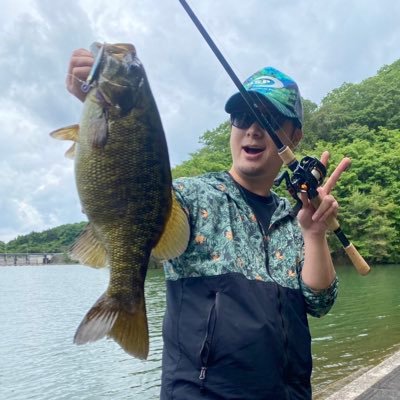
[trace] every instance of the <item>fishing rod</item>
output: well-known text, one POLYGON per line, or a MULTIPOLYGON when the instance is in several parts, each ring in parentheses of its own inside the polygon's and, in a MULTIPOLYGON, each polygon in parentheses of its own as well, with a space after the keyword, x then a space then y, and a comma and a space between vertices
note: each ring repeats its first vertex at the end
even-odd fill
MULTIPOLYGON (((259 124, 269 135, 273 141, 284 164, 292 171, 293 175, 291 177, 286 170, 277 179, 275 184, 280 184, 284 179, 290 194, 296 199, 297 203, 296 210, 300 209, 301 201, 298 196, 298 192, 307 192, 308 197, 315 208, 317 209, 322 201, 317 189, 322 183, 326 175, 326 168, 319 160, 313 157, 305 157, 299 162, 290 148, 282 142, 269 122, 263 113, 258 112, 262 109, 262 104, 261 99, 257 97, 253 98, 243 85, 229 64, 208 33, 191 8, 185 0, 178 0, 193 22, 219 61, 232 80, 259 124)), ((326 222, 329 229, 333 231, 341 243, 346 253, 359 273, 364 276, 370 271, 370 267, 341 229, 339 223, 335 217, 331 216, 326 222)))

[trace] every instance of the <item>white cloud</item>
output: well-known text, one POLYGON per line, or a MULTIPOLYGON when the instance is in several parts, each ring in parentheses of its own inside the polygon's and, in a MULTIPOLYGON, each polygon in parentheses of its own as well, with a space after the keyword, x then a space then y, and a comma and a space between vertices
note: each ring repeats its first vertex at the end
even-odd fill
POLYGON ((21 200, 14 200, 17 211, 17 215, 20 223, 24 226, 29 228, 30 227, 34 227, 39 225, 43 226, 44 222, 43 218, 40 212, 34 207, 30 204, 25 201, 21 200))

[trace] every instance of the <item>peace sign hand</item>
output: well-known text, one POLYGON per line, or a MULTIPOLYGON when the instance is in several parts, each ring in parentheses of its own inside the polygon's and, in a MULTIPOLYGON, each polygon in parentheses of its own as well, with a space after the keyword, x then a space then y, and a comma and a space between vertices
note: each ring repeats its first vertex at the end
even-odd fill
MULTIPOLYGON (((331 194, 331 192, 339 180, 342 173, 350 166, 351 162, 350 158, 344 157, 327 180, 325 184, 317 189, 319 193, 319 199, 314 200, 311 202, 308 198, 306 193, 298 193, 303 205, 298 215, 298 219, 303 231, 303 235, 324 235, 328 228, 326 221, 332 216, 336 217, 337 215, 339 205, 335 198, 331 194)), ((326 168, 330 157, 329 152, 324 151, 321 156, 321 162, 326 168)))

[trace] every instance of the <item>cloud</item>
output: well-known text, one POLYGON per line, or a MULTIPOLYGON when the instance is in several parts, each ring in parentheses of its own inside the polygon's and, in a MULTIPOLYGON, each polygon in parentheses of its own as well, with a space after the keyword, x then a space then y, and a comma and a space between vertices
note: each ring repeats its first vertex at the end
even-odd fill
MULTIPOLYGON (((89 46, 93 41, 124 42, 134 43, 147 72, 165 129, 172 165, 179 164, 199 147, 198 138, 204 131, 213 129, 227 118, 223 108, 226 98, 237 90, 178 2, 174 0, 151 2, 147 0, 81 0, 77 1, 27 0, 3 0, 0 18, 0 118, 2 122, 0 170, 1 197, 0 240, 10 240, 18 235, 84 219, 76 193, 73 174, 73 164, 62 156, 69 145, 52 139, 47 135, 52 130, 79 121, 81 104, 66 92, 64 82, 70 55, 74 49, 89 46)), ((379 68, 399 58, 397 43, 400 33, 397 17, 400 13, 400 3, 387 0, 376 2, 369 0, 334 0, 327 2, 316 0, 301 0, 294 2, 251 0, 245 2, 237 0, 190 0, 191 5, 239 77, 243 79, 261 67, 272 64, 297 79, 304 97, 319 102, 328 92, 345 82, 358 82, 376 73, 379 68)))
POLYGON ((7 40, 2 41, 0 49, 0 118, 2 122, 1 141, 2 156, 1 160, 0 179, 3 188, 1 197, 0 240, 9 240, 20 234, 46 229, 63 223, 79 221, 84 219, 80 213, 73 177, 72 163, 67 164, 63 159, 62 146, 49 138, 48 132, 77 118, 79 108, 77 101, 65 95, 64 78, 69 56, 65 49, 71 52, 78 42, 78 37, 70 32, 76 32, 81 24, 81 37, 91 37, 88 19, 80 7, 76 7, 70 2, 58 1, 56 8, 52 2, 27 2, 27 7, 13 8, 14 12, 19 11, 3 24, 2 33, 7 40))

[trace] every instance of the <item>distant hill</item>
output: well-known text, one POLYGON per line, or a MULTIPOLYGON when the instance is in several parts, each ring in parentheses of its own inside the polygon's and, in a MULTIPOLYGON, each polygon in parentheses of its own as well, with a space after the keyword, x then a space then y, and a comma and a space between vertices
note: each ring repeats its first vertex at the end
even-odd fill
POLYGON ((381 127, 390 130, 400 129, 400 59, 389 65, 386 65, 379 70, 376 75, 364 80, 360 84, 344 83, 338 88, 330 92, 321 102, 318 106, 309 101, 305 111, 305 139, 302 144, 312 149, 319 140, 335 143, 338 141, 351 142, 358 137, 361 139, 365 138, 365 130, 378 135, 381 127), (353 129, 349 132, 349 127, 358 127, 359 129, 353 129))
MULTIPOLYGON (((49 253, 61 253, 66 252, 82 231, 85 226, 86 226, 87 222, 80 222, 82 223, 66 224, 47 230, 40 232, 33 232, 29 234, 19 236, 15 239, 7 243, 7 253, 13 253, 23 252, 34 253, 46 252, 49 253)), ((4 243, 0 241, 0 249, 5 249, 4 243)))

